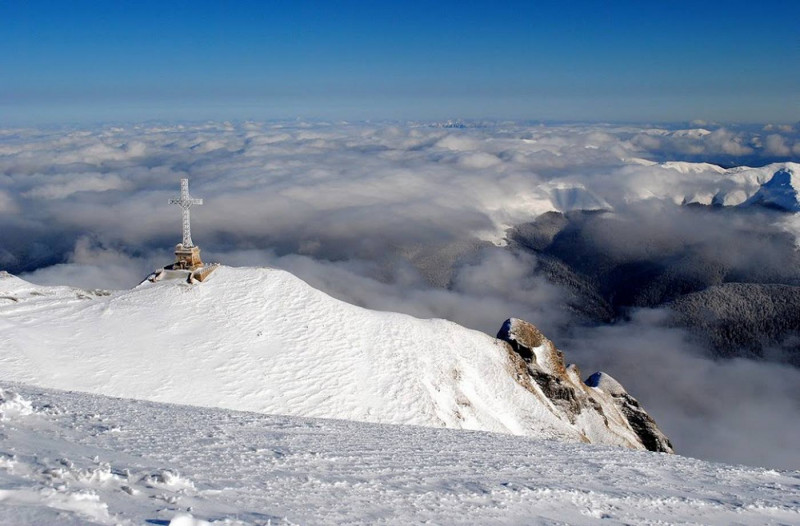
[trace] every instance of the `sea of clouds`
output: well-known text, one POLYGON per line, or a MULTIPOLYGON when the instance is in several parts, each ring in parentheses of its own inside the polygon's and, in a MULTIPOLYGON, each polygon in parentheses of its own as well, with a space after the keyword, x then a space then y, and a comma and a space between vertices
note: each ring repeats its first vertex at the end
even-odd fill
POLYGON ((506 230, 550 210, 612 209, 627 226, 619 232, 599 231, 597 239, 617 251, 633 252, 707 239, 725 240, 723 258, 753 258, 753 267, 786 249, 783 238, 800 232, 796 215, 755 214, 698 222, 682 214, 682 202, 708 202, 722 187, 731 197, 754 192, 771 171, 737 179, 721 168, 796 160, 800 155, 800 130, 790 126, 735 128, 695 123, 682 129, 665 127, 486 123, 400 124, 276 122, 270 123, 214 123, 173 126, 147 125, 85 129, 10 129, 0 131, 0 267, 36 283, 115 289, 132 287, 151 271, 171 262, 173 245, 180 240, 180 213, 166 202, 179 193, 179 178, 189 177, 191 193, 206 203, 192 210, 193 239, 203 249, 203 259, 231 265, 267 265, 285 268, 336 297, 370 308, 405 312, 422 317, 442 317, 494 335, 504 319, 515 315, 539 325, 587 374, 601 368, 622 382, 654 416, 681 453, 711 459, 799 469, 800 455, 792 438, 800 435, 800 371, 785 365, 747 360, 715 360, 682 330, 666 327, 660 309, 641 309, 609 326, 583 326, 567 306, 570 293, 538 272, 537 256, 505 247, 506 230), (761 244, 756 251, 735 244, 757 237, 761 244), (707 165, 662 164, 670 160, 711 163, 707 165))

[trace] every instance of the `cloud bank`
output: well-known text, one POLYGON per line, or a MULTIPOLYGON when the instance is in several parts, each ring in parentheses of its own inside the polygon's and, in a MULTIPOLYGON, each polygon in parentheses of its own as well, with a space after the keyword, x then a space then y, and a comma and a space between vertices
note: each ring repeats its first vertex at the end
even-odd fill
POLYGON ((663 425, 683 453, 727 461, 799 467, 800 459, 780 436, 797 436, 791 422, 800 422, 797 371, 780 365, 748 361, 714 362, 679 330, 664 328, 656 315, 633 311, 631 320, 604 327, 581 327, 569 303, 571 291, 544 278, 536 256, 504 247, 505 230, 552 210, 609 209, 628 226, 620 231, 601 224, 591 235, 627 257, 683 251, 687 246, 706 246, 709 239, 731 239, 731 254, 761 268, 756 256, 764 250, 736 250, 743 231, 770 249, 771 236, 798 233, 795 219, 767 214, 698 221, 684 213, 683 202, 710 203, 716 198, 738 205, 772 174, 769 170, 725 170, 730 166, 794 160, 800 150, 800 132, 794 127, 731 128, 704 124, 683 128, 577 125, 547 126, 512 123, 368 124, 281 122, 263 123, 112 127, 82 130, 17 129, 0 131, 0 267, 42 284, 70 284, 90 288, 126 288, 136 284, 153 269, 170 262, 172 246, 180 239, 179 210, 166 204, 178 191, 179 178, 190 177, 191 193, 207 203, 193 210, 193 238, 202 247, 204 260, 236 265, 271 265, 284 267, 334 296, 370 308, 400 311, 423 317, 444 317, 493 335, 504 319, 514 315, 537 324, 584 368, 602 368, 623 382, 663 425))

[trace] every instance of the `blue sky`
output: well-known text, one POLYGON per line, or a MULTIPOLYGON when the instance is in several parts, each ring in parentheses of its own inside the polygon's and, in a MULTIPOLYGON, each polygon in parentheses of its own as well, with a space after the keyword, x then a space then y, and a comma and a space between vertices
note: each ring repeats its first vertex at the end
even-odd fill
POLYGON ((565 6, 555 2, 305 2, 301 1, 249 2, 162 2, 8 1, 0 2, 0 124, 55 123, 106 121, 294 118, 401 119, 486 118, 603 121, 680 121, 700 119, 728 122, 793 122, 800 119, 800 37, 792 27, 800 17, 800 2, 572 1, 565 6))

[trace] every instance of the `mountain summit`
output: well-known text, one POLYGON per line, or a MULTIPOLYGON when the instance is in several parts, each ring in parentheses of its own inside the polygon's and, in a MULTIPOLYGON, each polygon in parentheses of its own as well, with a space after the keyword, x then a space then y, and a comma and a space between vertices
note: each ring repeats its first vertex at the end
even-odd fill
POLYGON ((371 311, 336 300, 285 271, 265 268, 221 267, 199 286, 180 280, 146 281, 132 290, 111 293, 62 287, 39 287, 7 274, 0 276, 0 379, 128 398, 288 415, 480 430, 671 452, 671 445, 633 399, 613 381, 584 385, 575 366, 565 366, 562 353, 533 326, 521 320, 507 320, 497 339, 441 319, 424 320, 397 313, 371 311))
POLYGON ((793 212, 800 212, 800 195, 797 194, 800 189, 800 174, 787 163, 786 167, 775 172, 771 179, 762 185, 758 191, 749 199, 743 204, 748 205, 759 205, 771 208, 793 212))

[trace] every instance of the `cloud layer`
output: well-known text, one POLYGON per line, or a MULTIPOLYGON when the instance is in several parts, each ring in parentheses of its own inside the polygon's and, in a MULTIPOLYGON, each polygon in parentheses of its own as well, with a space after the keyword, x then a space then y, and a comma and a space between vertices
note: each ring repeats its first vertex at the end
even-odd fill
MULTIPOLYGON (((424 317, 444 317, 493 335, 504 319, 515 315, 538 325, 580 363, 600 367, 621 380, 656 416, 684 453, 731 461, 800 466, 800 459, 764 428, 800 421, 795 370, 776 365, 742 361, 718 363, 656 319, 634 313, 633 321, 600 328, 580 328, 568 303, 571 292, 544 279, 535 256, 502 247, 506 229, 554 209, 609 208, 628 225, 623 236, 606 225, 595 233, 617 252, 674 250, 709 239, 735 239, 740 232, 797 232, 796 220, 782 216, 745 216, 700 225, 679 206, 683 202, 709 203, 718 193, 736 205, 770 176, 770 169, 728 171, 716 165, 665 161, 705 161, 727 165, 793 160, 800 150, 800 135, 795 127, 727 128, 703 124, 681 129, 610 126, 549 126, 475 122, 466 128, 425 124, 366 124, 289 122, 110 128, 82 130, 0 130, 0 267, 37 282, 99 288, 132 287, 151 270, 170 262, 172 245, 180 240, 179 210, 166 202, 178 192, 178 179, 189 176, 192 193, 207 203, 193 210, 193 238, 202 247, 205 260, 237 265, 272 265, 284 267, 339 298, 371 308, 401 311, 424 317), (741 420, 708 399, 721 392, 733 407, 747 408, 741 420), (725 446, 708 448, 709 437, 725 446)), ((732 254, 764 253, 733 250, 732 254)))

